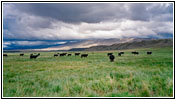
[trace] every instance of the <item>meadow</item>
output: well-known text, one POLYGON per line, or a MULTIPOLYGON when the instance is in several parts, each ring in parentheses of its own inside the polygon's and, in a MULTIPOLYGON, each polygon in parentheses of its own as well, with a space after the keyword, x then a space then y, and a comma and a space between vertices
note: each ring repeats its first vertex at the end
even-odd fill
MULTIPOLYGON (((41 55, 36 59, 29 59, 30 52, 24 53, 24 56, 19 56, 19 53, 7 53, 9 57, 3 57, 3 96, 6 97, 172 97, 173 95, 173 47, 166 47, 164 48, 153 48, 133 49, 125 50, 107 51, 95 51, 89 52, 83 51, 80 53, 87 53, 90 55, 86 58, 82 58, 79 56, 75 56, 53 57, 54 53, 58 52, 40 52, 41 55), (112 51, 116 57, 114 62, 110 62, 107 53, 112 51), (117 53, 121 51, 125 51, 125 54, 119 57, 117 53), (139 55, 135 55, 131 54, 131 51, 139 51, 139 55), (145 51, 151 51, 154 53, 151 55, 147 55, 145 51)), ((73 54, 75 52, 69 52, 73 54)))

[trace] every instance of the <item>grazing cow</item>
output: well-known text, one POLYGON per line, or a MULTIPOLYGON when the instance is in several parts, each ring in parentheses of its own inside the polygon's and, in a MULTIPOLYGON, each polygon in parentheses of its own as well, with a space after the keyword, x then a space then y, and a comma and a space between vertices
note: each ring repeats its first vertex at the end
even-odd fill
POLYGON ((133 53, 137 55, 140 53, 138 52, 133 53))
POLYGON ((113 54, 114 53, 107 53, 107 56, 109 56, 113 54))
POLYGON ((61 52, 60 56, 64 56, 66 54, 62 54, 61 52))
POLYGON ((114 55, 110 55, 109 58, 111 62, 113 62, 115 58, 115 56, 114 55))
POLYGON ((122 56, 120 55, 124 54, 124 52, 120 52, 119 51, 118 56, 122 56))
POLYGON ((32 58, 36 59, 40 54, 39 52, 37 55, 33 55, 33 54, 30 55, 30 59, 34 59, 32 58))
POLYGON ((119 52, 122 54, 124 54, 124 52, 119 52))
POLYGON ((139 55, 138 54, 140 53, 135 51, 130 53, 135 54, 139 55))
POLYGON ((151 55, 153 53, 151 52, 147 52, 147 55, 151 55))
POLYGON ((4 54, 2 55, 7 57, 9 55, 6 54, 4 54))
POLYGON ((73 54, 69 54, 66 56, 71 56, 73 54))
POLYGON ((64 56, 68 53, 61 53, 60 56, 64 56))
POLYGON ((25 54, 20 54, 20 56, 23 56, 25 54))
POLYGON ((118 56, 121 56, 122 53, 118 53, 118 56))
POLYGON ((138 52, 134 53, 138 55, 140 53, 138 52))
POLYGON ((75 56, 79 56, 81 54, 79 53, 75 53, 75 56))
POLYGON ((54 57, 58 56, 58 54, 54 54, 54 57))
POLYGON ((87 54, 83 54, 82 53, 81 58, 86 57, 89 55, 87 54))
POLYGON ((137 51, 133 52, 130 52, 133 54, 137 51))

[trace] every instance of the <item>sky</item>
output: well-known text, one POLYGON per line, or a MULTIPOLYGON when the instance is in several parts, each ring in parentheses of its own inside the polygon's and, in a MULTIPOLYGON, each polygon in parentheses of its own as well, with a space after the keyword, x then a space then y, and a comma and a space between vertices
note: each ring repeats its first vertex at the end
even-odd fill
POLYGON ((81 40, 94 39, 98 39, 119 38, 117 39, 126 38, 173 38, 173 3, 116 3, 3 3, 3 48, 5 49, 24 48, 22 49, 33 48, 43 48, 51 46, 62 45, 74 41, 81 40))

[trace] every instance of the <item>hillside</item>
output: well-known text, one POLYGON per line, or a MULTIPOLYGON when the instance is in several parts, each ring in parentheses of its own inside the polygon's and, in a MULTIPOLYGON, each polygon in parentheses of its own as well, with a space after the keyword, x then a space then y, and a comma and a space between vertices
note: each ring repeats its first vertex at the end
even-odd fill
POLYGON ((131 42, 121 43, 111 45, 107 46, 109 45, 94 46, 93 46, 89 48, 83 48, 85 49, 81 48, 82 49, 77 48, 77 49, 75 48, 70 50, 70 51, 74 50, 73 51, 79 50, 86 51, 98 51, 113 50, 117 50, 128 49, 139 48, 143 48, 158 47, 168 47, 173 46, 173 40, 171 39, 159 39, 157 40, 147 40, 135 41, 131 42))
POLYGON ((120 39, 112 38, 110 39, 97 39, 83 40, 75 42, 64 44, 60 46, 56 46, 47 48, 39 49, 42 50, 69 50, 73 51, 73 50, 77 51, 81 51, 85 49, 83 48, 88 48, 93 46, 106 45, 111 45, 121 43, 131 42, 138 41, 147 40, 151 40, 151 38, 124 38, 120 39))

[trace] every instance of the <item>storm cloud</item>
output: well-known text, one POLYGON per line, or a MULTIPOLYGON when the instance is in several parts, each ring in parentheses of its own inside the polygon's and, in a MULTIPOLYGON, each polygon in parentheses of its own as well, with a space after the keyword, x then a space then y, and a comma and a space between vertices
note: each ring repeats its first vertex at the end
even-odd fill
POLYGON ((3 3, 3 39, 16 39, 39 40, 65 40, 70 39, 74 40, 81 39, 93 39, 120 38, 129 37, 150 38, 148 37, 164 38, 168 35, 172 35, 173 33, 173 3, 3 3), (166 33, 167 35, 162 35, 166 33))

